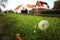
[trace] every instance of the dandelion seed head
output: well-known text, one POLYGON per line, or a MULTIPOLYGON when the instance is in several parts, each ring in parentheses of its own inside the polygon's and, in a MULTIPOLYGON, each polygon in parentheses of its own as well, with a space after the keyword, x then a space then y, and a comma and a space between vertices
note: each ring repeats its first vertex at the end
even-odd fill
POLYGON ((49 24, 47 20, 43 20, 39 22, 38 27, 42 30, 46 30, 48 28, 49 24))

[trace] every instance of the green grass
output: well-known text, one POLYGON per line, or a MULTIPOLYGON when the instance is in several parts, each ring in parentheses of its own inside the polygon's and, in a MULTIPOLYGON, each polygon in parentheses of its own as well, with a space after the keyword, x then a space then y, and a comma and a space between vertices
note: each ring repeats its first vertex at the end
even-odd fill
POLYGON ((25 40, 44 40, 44 32, 38 28, 38 23, 42 20, 47 20, 49 23, 49 27, 46 32, 47 33, 46 37, 47 35, 47 40, 60 40, 60 18, 51 17, 47 17, 37 16, 28 15, 22 14, 1 14, 1 16, 0 17, 1 17, 4 24, 3 28, 4 26, 4 34, 2 35, 8 35, 10 38, 10 40, 16 40, 15 34, 17 33, 21 34, 22 39, 25 40), (32 32, 35 30, 36 30, 36 33, 32 32), (34 25, 35 26, 37 26, 37 28, 35 29, 34 25))

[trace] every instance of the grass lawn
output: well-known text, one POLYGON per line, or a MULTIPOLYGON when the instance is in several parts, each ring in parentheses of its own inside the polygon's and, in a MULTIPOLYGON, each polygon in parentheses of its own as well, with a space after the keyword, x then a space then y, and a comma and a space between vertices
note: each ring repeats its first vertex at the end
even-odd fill
POLYGON ((46 37, 47 35, 47 40, 60 40, 60 18, 50 17, 34 16, 34 14, 32 17, 32 15, 18 14, 0 14, 0 19, 1 17, 2 25, 4 23, 3 29, 4 27, 4 33, 1 35, 6 35, 10 37, 10 40, 16 40, 16 36, 15 38, 16 33, 19 33, 21 36, 23 40, 44 40, 44 32, 38 28, 38 23, 42 20, 47 20, 49 23, 49 27, 46 32, 47 33, 46 37), (35 29, 36 31, 36 33, 34 33, 34 31, 35 29), (35 26, 37 26, 36 30, 35 28, 35 26))

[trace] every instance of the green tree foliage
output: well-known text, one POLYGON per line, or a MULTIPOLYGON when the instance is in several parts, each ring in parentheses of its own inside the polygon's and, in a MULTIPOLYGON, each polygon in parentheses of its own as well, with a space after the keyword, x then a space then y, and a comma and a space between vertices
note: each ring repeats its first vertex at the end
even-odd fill
MULTIPOLYGON (((0 0, 0 6, 2 6, 2 7, 6 8, 5 2, 6 4, 8 0, 0 0)), ((1 7, 0 8, 0 12, 1 11, 1 7)))
POLYGON ((55 0, 53 9, 60 9, 60 1, 56 1, 55 0))
POLYGON ((0 0, 0 2, 7 2, 7 0, 0 0))
POLYGON ((7 0, 0 0, 0 6, 4 7, 5 9, 5 4, 3 3, 7 3, 7 0))

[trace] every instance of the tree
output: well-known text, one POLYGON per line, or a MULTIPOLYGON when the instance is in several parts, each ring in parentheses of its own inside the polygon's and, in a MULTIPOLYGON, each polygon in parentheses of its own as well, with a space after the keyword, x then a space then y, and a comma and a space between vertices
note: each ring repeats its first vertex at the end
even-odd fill
POLYGON ((0 6, 4 7, 5 9, 5 3, 7 3, 7 0, 0 0, 0 6))
POLYGON ((53 9, 60 9, 60 1, 56 1, 55 0, 53 9))
MULTIPOLYGON (((5 3, 7 3, 7 0, 0 0, 0 5, 1 6, 5 8, 6 7, 5 3)), ((1 7, 0 7, 0 11, 1 11, 1 7)))

